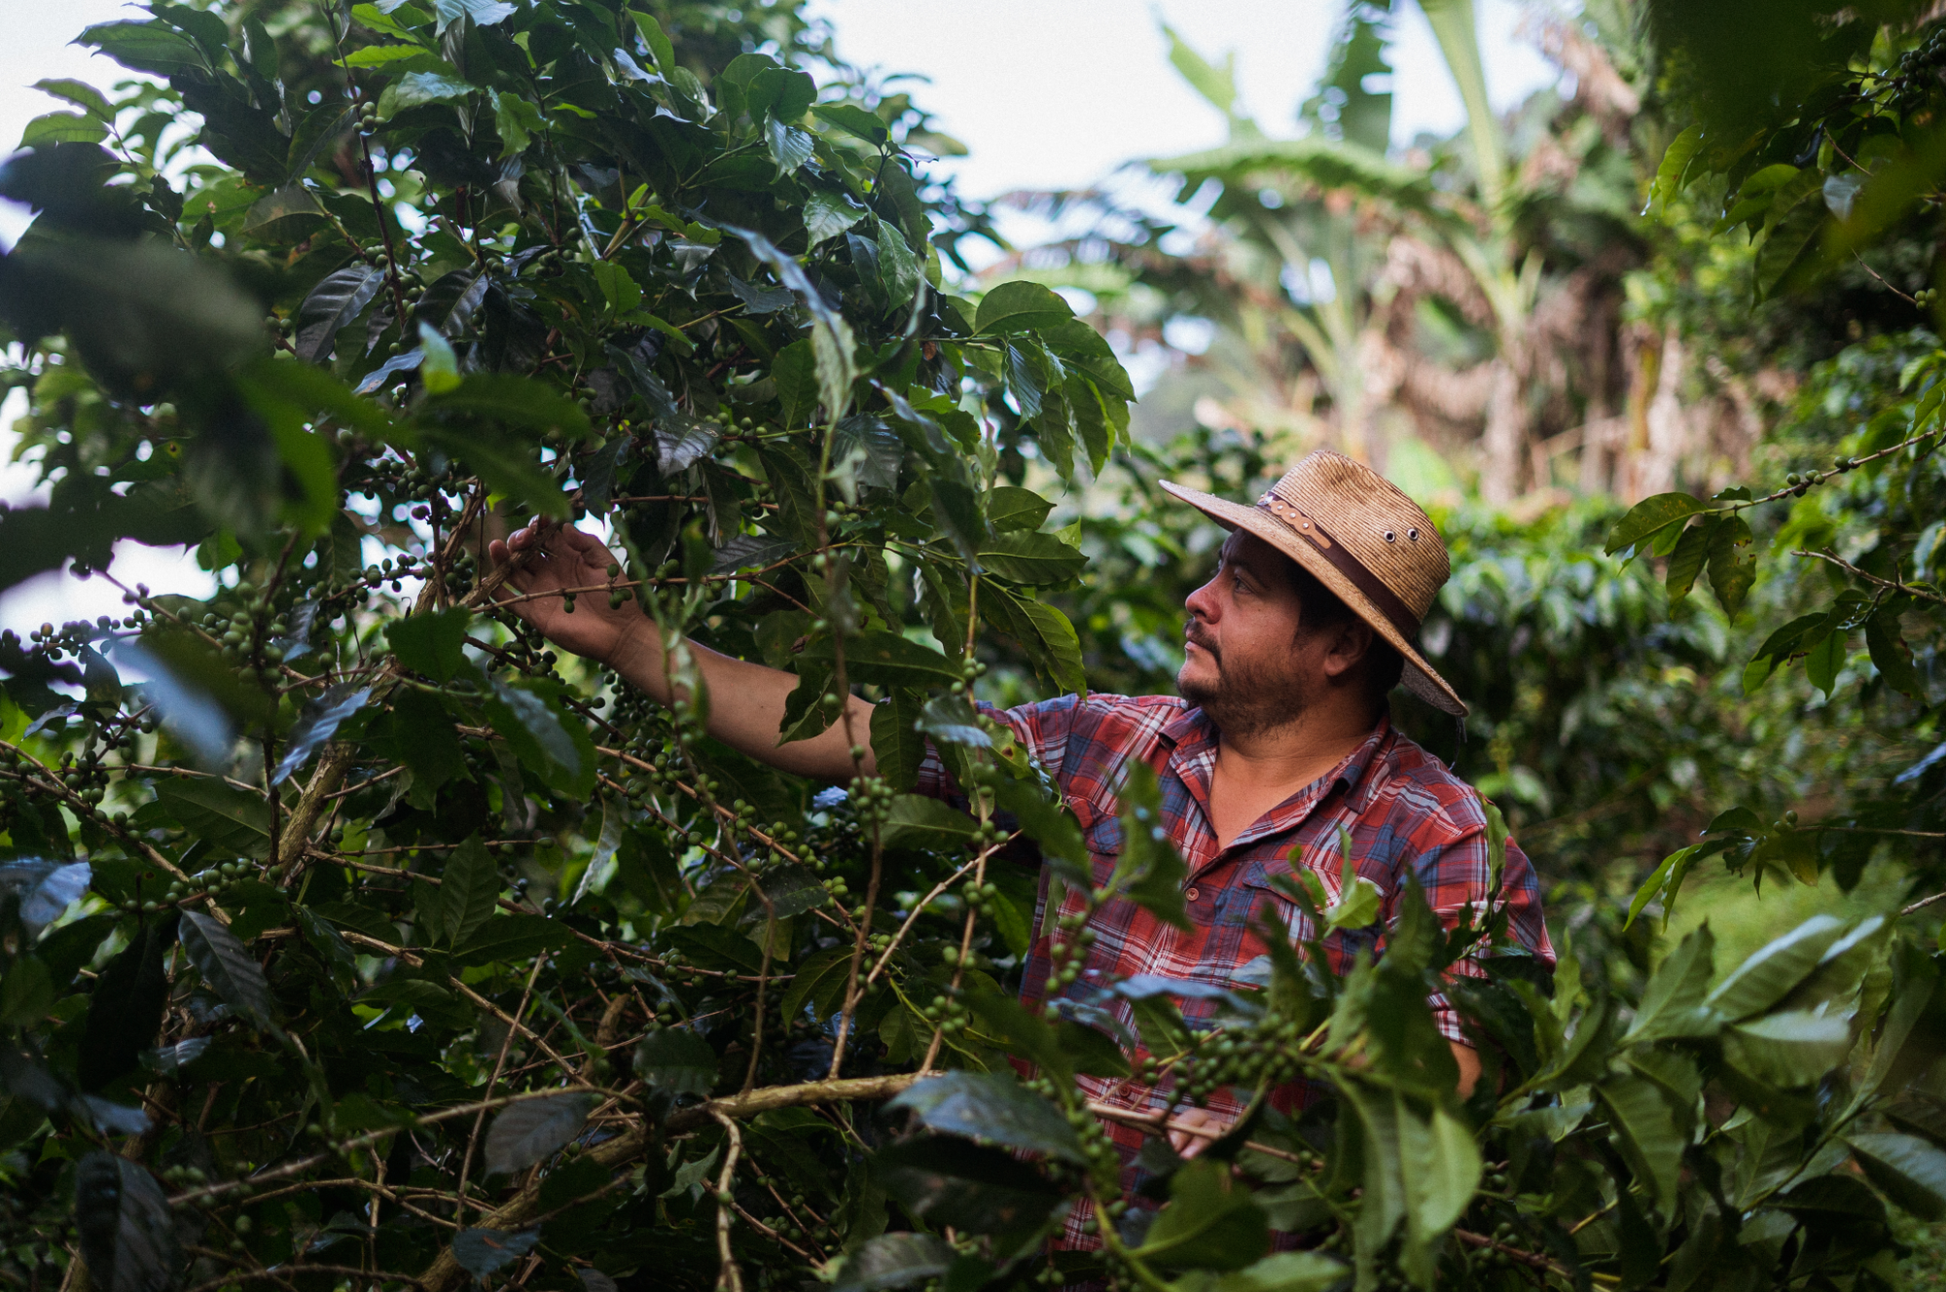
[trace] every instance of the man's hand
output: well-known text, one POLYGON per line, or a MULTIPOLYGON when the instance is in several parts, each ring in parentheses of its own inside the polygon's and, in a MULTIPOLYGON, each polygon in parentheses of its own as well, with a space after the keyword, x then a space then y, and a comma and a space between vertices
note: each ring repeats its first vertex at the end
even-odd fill
MULTIPOLYGON (((501 600, 556 645, 605 665, 660 704, 672 702, 672 688, 660 633, 631 596, 612 610, 609 603, 613 556, 595 537, 573 528, 536 524, 489 545, 488 555, 497 566, 505 566, 517 553, 525 556, 520 566, 509 574, 501 600), (563 595, 576 589, 576 608, 571 614, 563 608, 563 595)), ((849 698, 846 718, 813 738, 778 744, 782 719, 797 676, 721 654, 693 641, 686 647, 698 680, 709 696, 707 733, 751 757, 790 773, 830 780, 874 774, 876 763, 869 745, 872 705, 857 696, 849 698), (851 756, 855 741, 862 752, 858 759, 851 756)))
POLYGON ((526 557, 503 586, 518 595, 501 597, 517 615, 561 648, 617 668, 622 657, 637 652, 653 628, 632 596, 626 597, 619 608, 610 608, 608 587, 615 558, 594 536, 572 527, 537 522, 512 534, 507 541, 493 540, 487 553, 496 566, 507 564, 515 552, 526 557), (577 589, 574 612, 565 610, 561 593, 577 589))
POLYGON ((1231 1119, 1220 1117, 1205 1109, 1191 1108, 1173 1119, 1167 1132, 1170 1145, 1182 1159, 1189 1160, 1197 1156, 1216 1138, 1227 1132, 1232 1123, 1231 1119))

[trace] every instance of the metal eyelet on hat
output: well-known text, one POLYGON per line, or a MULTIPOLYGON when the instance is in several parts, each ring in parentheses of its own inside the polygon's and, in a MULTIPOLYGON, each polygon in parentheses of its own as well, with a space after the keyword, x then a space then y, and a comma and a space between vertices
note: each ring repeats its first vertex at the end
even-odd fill
POLYGON ((1415 527, 1407 531, 1408 540, 1415 542, 1419 539, 1419 532, 1415 527))
POLYGON ((1389 543, 1395 542, 1395 533, 1391 530, 1386 530, 1383 534, 1384 540, 1389 543))

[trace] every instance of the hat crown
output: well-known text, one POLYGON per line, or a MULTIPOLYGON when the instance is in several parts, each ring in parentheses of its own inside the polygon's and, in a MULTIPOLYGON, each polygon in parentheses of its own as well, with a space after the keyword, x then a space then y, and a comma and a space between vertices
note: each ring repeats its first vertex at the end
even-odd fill
POLYGON ((1311 522, 1321 541, 1338 543, 1403 602, 1415 620, 1423 620, 1450 573, 1450 556, 1431 519, 1413 500, 1377 472, 1341 454, 1321 448, 1306 455, 1271 488, 1259 505, 1273 505, 1273 499, 1302 514, 1294 523, 1311 522))

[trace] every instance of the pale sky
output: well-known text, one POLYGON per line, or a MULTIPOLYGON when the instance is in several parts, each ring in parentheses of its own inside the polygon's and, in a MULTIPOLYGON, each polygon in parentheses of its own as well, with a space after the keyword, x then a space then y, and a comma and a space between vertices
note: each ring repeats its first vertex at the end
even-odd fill
MULTIPOLYGON (((915 99, 934 113, 938 127, 969 145, 971 156, 947 162, 968 197, 985 198, 1016 189, 1085 187, 1129 160, 1186 153, 1223 142, 1222 115, 1189 89, 1168 63, 1162 20, 1213 61, 1234 49, 1243 108, 1272 136, 1295 133, 1294 112, 1321 70, 1340 5, 1330 0, 853 0, 810 0, 809 12, 833 23, 841 55, 861 66, 922 74, 930 83, 910 87, 915 99)), ((4 1, 6 40, 0 43, 0 151, 10 148, 31 118, 64 106, 30 86, 41 78, 77 78, 105 89, 128 74, 119 66, 68 42, 87 24, 142 16, 141 9, 112 0, 4 1)), ((1404 144, 1421 131, 1449 134, 1463 124, 1463 109, 1422 13, 1408 0, 1400 0, 1395 58, 1393 143, 1404 144)), ((1557 72, 1516 31, 1530 6, 1507 0, 1476 0, 1489 93, 1502 111, 1553 80, 1557 72)), ((51 572, 0 595, 0 626, 23 632, 40 623, 122 612, 118 594, 106 584, 51 572)), ((206 595, 212 583, 183 549, 161 550, 124 542, 113 566, 118 577, 160 590, 206 595)), ((17 503, 33 498, 31 470, 0 464, 0 496, 17 503)), ((23 400, 15 394, 0 404, 0 460, 10 459, 23 400)), ((0 202, 0 244, 10 245, 25 225, 24 212, 0 202)))

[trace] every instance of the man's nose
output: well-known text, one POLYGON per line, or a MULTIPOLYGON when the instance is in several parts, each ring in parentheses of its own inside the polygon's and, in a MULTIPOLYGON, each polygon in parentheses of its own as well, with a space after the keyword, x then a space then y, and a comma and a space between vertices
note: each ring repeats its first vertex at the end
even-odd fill
POLYGON ((1197 588, 1186 598, 1185 607, 1192 616, 1206 622, 1214 621, 1217 616, 1217 599, 1213 591, 1214 580, 1197 588))

